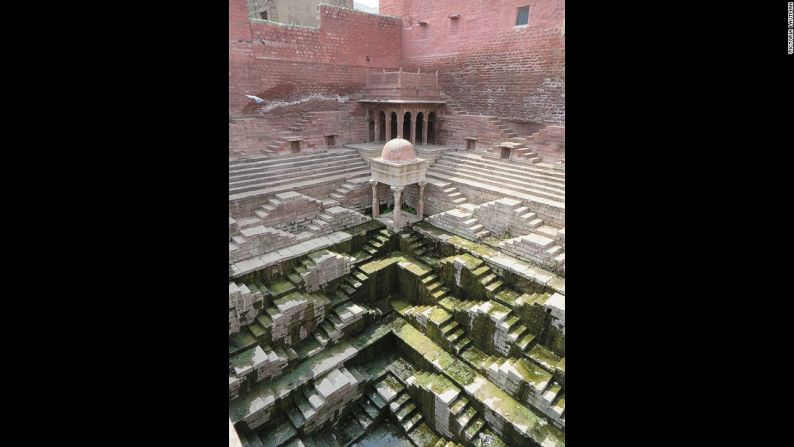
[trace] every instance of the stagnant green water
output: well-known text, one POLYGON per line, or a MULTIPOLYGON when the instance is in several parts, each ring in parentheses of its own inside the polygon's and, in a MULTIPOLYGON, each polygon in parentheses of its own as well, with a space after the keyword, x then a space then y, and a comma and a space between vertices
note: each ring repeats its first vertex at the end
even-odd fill
POLYGON ((391 422, 387 420, 385 422, 381 422, 371 429, 371 431, 365 435, 357 442, 351 445, 358 447, 412 447, 411 443, 398 427, 391 422))

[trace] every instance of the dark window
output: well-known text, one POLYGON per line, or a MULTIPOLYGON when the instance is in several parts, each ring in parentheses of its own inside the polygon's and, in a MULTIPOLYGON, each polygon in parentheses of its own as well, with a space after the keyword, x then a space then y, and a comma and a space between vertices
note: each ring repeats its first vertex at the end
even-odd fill
POLYGON ((522 7, 518 8, 518 12, 517 16, 516 25, 526 25, 528 22, 529 6, 524 6, 526 7, 522 7))
POLYGON ((261 19, 268 20, 268 16, 267 11, 264 11, 260 13, 260 15, 261 19))
POLYGON ((335 139, 333 135, 327 135, 329 136, 325 136, 326 143, 326 147, 333 147, 335 144, 335 139))

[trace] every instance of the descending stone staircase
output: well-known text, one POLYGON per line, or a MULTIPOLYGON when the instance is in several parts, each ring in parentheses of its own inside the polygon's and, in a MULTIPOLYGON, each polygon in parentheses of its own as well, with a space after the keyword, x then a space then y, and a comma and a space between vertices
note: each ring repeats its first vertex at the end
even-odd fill
POLYGON ((479 416, 478 412, 461 390, 441 374, 421 370, 416 372, 405 381, 410 391, 420 396, 423 401, 425 396, 432 397, 435 411, 434 417, 435 427, 445 436, 460 438, 471 443, 486 424, 479 416))
POLYGON ((427 222, 439 228, 452 232, 472 241, 478 241, 491 233, 479 222, 472 212, 476 205, 468 204, 459 205, 457 208, 430 216, 426 218, 427 222))
POLYGON ((394 374, 387 374, 383 379, 375 383, 374 387, 375 391, 368 396, 372 400, 378 400, 384 403, 384 407, 388 407, 388 413, 391 419, 399 425, 413 444, 418 447, 434 447, 439 446, 458 447, 455 443, 439 437, 426 423, 418 405, 407 391, 405 385, 394 374))
POLYGON ((476 356, 463 356, 465 360, 505 391, 521 400, 526 401, 545 414, 560 427, 565 427, 565 396, 562 386, 553 379, 553 375, 541 367, 538 363, 527 358, 514 358, 480 354, 476 356))
POLYGON ((370 171, 366 163, 355 150, 345 149, 335 149, 324 152, 290 157, 268 157, 229 161, 229 187, 230 201, 256 195, 269 194, 309 187, 319 184, 365 177, 370 175, 370 171))
MULTIPOLYGON (((303 141, 304 139, 301 135, 304 129, 312 123, 313 112, 303 112, 297 120, 287 130, 278 132, 278 139, 267 145, 267 150, 274 153, 290 151, 290 141, 303 141)), ((313 148, 313 144, 308 147, 303 149, 313 148)))
MULTIPOLYGON (((502 120, 496 116, 481 115, 470 112, 466 110, 456 101, 444 92, 441 93, 442 97, 446 103, 446 107, 454 114, 464 116, 479 116, 484 118, 488 121, 490 131, 495 135, 501 135, 501 141, 492 148, 478 151, 483 155, 489 157, 500 158, 502 146, 511 150, 511 160, 533 164, 539 163, 543 160, 541 155, 536 148, 546 148, 545 140, 540 140, 533 138, 544 130, 543 129, 524 136, 520 136, 508 125, 502 120), (545 141, 540 146, 536 141, 545 141)), ((564 158, 564 131, 563 134, 563 152, 562 154, 564 158)), ((551 132, 557 137, 560 133, 551 132)), ((555 161, 560 157, 554 157, 555 161)), ((554 142, 558 142, 557 138, 554 142)))
POLYGON ((367 254, 356 262, 365 262, 377 257, 379 257, 385 254, 388 242, 394 233, 385 228, 380 230, 374 238, 369 239, 362 250, 362 251, 367 254))
POLYGON ((541 156, 548 162, 555 163, 564 162, 565 156, 565 126, 553 125, 546 126, 538 132, 526 138, 524 143, 526 147, 541 156))
POLYGON ((473 154, 448 151, 443 154, 427 172, 426 176, 444 181, 461 183, 512 197, 534 200, 541 198, 557 202, 564 203, 565 192, 564 173, 551 168, 528 166, 486 158, 473 154))
POLYGON ((489 301, 484 302, 475 300, 461 301, 448 297, 440 302, 438 306, 415 305, 406 307, 400 310, 400 314, 415 327, 429 336, 433 331, 428 327, 435 326, 446 342, 439 343, 448 351, 455 354, 482 373, 501 388, 521 401, 527 401, 547 415, 561 428, 565 425, 564 417, 565 403, 560 382, 560 364, 563 368, 561 380, 564 380, 564 360, 543 346, 536 343, 536 338, 510 309, 496 305, 489 301), (497 332, 507 335, 508 349, 501 355, 490 355, 473 345, 464 328, 445 308, 453 310, 484 314, 499 321, 492 337, 498 337, 497 332))
POLYGON ((472 345, 472 341, 466 334, 462 326, 454 319, 450 319, 447 323, 440 327, 440 330, 448 344, 448 348, 456 354, 460 354, 472 345))
POLYGON ((499 243, 499 247, 505 252, 518 258, 536 263, 544 267, 564 272, 565 268, 565 255, 563 247, 557 244, 554 239, 536 233, 532 233, 505 240, 499 243))
POLYGON ((362 177, 348 180, 330 194, 330 198, 339 202, 341 206, 347 207, 359 211, 371 205, 371 189, 369 182, 371 176, 367 175, 362 177))

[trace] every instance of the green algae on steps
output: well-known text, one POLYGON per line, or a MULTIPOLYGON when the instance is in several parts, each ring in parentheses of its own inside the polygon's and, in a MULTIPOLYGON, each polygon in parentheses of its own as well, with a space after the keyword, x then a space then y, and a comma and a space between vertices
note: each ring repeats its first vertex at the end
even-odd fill
POLYGON ((369 276, 376 272, 386 268, 392 265, 397 263, 407 261, 399 252, 394 252, 391 256, 366 263, 359 267, 365 274, 369 276))
POLYGON ((410 348, 417 352, 439 372, 443 374, 465 390, 467 394, 473 397, 492 413, 506 422, 520 435, 524 438, 529 438, 539 445, 560 447, 564 445, 564 434, 499 388, 462 361, 455 358, 409 324, 404 323, 402 327, 395 329, 395 334, 410 348))
POLYGON ((356 356, 359 352, 377 342, 392 331, 394 325, 385 321, 384 323, 370 328, 360 335, 341 342, 300 363, 290 370, 270 381, 264 381, 253 385, 248 393, 230 402, 230 418, 234 424, 256 413, 260 408, 260 402, 277 401, 288 395, 295 389, 324 374, 356 356))
POLYGON ((565 294, 565 279, 536 265, 520 260, 483 245, 468 240, 459 236, 444 231, 425 222, 420 222, 413 225, 413 229, 422 236, 426 236, 433 242, 441 242, 438 252, 443 256, 447 256, 462 252, 468 252, 486 261, 493 267, 499 267, 500 276, 507 281, 517 289, 539 291, 550 290, 565 294))
POLYGON ((452 315, 444 309, 437 306, 434 306, 432 310, 428 316, 428 320, 432 322, 435 326, 439 326, 445 323, 451 319, 452 315))
POLYGON ((528 352, 527 356, 548 370, 553 372, 556 366, 561 360, 561 358, 545 347, 541 345, 536 345, 528 352))
POLYGON ((516 292, 510 289, 505 288, 494 295, 494 300, 513 309, 520 295, 516 292))
POLYGON ((456 395, 462 390, 443 375, 430 372, 430 373, 412 375, 413 379, 408 379, 415 385, 428 390, 439 396, 442 396, 446 394, 456 395))

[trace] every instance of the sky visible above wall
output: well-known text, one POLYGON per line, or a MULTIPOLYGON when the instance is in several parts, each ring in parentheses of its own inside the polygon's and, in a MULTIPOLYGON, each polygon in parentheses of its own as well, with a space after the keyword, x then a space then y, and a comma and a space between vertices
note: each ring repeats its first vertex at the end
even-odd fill
POLYGON ((354 0, 354 9, 372 13, 377 13, 379 10, 379 0, 354 0))

